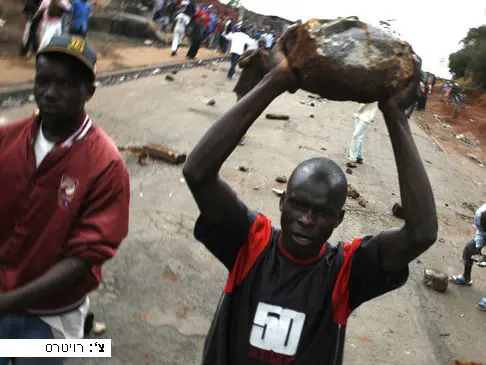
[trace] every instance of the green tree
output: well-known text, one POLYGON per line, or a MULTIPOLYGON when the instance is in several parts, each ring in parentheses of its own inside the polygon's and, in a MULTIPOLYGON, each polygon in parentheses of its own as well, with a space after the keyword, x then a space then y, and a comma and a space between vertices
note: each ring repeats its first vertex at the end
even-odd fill
POLYGON ((480 87, 486 89, 486 25, 470 29, 469 30, 465 38, 461 41, 462 47, 459 51, 452 53, 449 57, 449 68, 451 73, 458 77, 470 77, 475 84, 480 87))

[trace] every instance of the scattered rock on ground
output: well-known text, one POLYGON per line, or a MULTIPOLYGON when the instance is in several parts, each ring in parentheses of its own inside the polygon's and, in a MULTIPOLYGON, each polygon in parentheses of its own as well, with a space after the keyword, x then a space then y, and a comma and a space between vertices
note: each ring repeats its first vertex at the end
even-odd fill
POLYGON ((148 158, 147 154, 141 154, 140 156, 139 154, 138 163, 142 166, 146 166, 147 164, 147 156, 148 158))
POLYGON ((166 75, 165 79, 169 81, 174 81, 174 77, 170 75, 166 75))
POLYGON ((204 74, 203 73, 202 78, 206 79, 208 76, 207 74, 204 74))
POLYGON ((281 114, 266 114, 266 118, 268 119, 277 120, 288 120, 291 118, 287 115, 281 114))
POLYGON ((151 46, 154 42, 151 40, 148 39, 144 41, 144 45, 150 46, 150 44, 151 46))
POLYGON ((209 100, 207 103, 207 105, 212 106, 214 106, 216 103, 217 102, 213 99, 209 100))
POLYGON ((284 190, 280 190, 280 189, 273 188, 272 190, 276 195, 280 197, 284 195, 284 190))
POLYGON ((327 151, 327 148, 323 147, 321 147, 321 150, 326 151, 327 151))
POLYGON ((175 75, 176 74, 179 72, 176 70, 172 70, 171 73, 175 75))
POLYGON ((359 205, 363 207, 366 207, 367 206, 367 202, 362 198, 360 198, 358 202, 359 205))
POLYGON ((147 154, 149 157, 167 162, 173 164, 179 164, 184 163, 187 157, 187 153, 182 153, 169 149, 168 147, 156 145, 148 145, 144 147, 143 153, 147 154))
POLYGON ((441 238, 437 241, 440 243, 445 243, 445 240, 442 238, 441 238))
POLYGON ((310 118, 314 118, 316 116, 314 114, 310 114, 310 118))
POLYGON ((354 199, 358 199, 360 196, 356 189, 352 184, 348 184, 347 196, 352 198, 354 199))
POLYGON ((241 165, 239 167, 238 165, 238 170, 244 172, 248 172, 249 168, 248 170, 248 167, 241 165))
POLYGON ((351 168, 347 168, 346 171, 346 173, 351 174, 353 174, 353 170, 351 168))
POLYGON ((442 293, 446 291, 448 286, 449 279, 447 275, 440 271, 433 269, 424 269, 424 284, 429 287, 438 292, 442 293))
POLYGON ((483 163, 481 159, 477 156, 471 153, 468 153, 468 157, 472 160, 476 162, 480 165, 483 165, 483 163))
POLYGON ((96 335, 102 335, 106 330, 106 324, 105 324, 101 322, 95 322, 93 328, 93 333, 96 335))
POLYGON ((275 181, 279 183, 287 183, 287 179, 286 176, 279 176, 277 177, 276 177, 275 181))
POLYGON ((472 203, 468 202, 463 202, 462 205, 462 207, 468 210, 469 210, 474 213, 476 210, 475 206, 472 203))

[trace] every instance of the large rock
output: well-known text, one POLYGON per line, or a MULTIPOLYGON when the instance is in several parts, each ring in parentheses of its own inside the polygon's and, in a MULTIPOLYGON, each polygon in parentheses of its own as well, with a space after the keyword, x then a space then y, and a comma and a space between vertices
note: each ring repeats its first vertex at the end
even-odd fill
POLYGON ((113 11, 96 12, 90 20, 90 29, 103 31, 109 33, 121 35, 133 38, 145 39, 149 39, 157 41, 165 42, 162 35, 148 18, 142 16, 126 13, 113 11))
POLYGON ((312 20, 304 24, 298 24, 291 27, 283 34, 279 41, 278 47, 287 58, 290 66, 300 70, 301 80, 301 88, 332 100, 350 100, 367 103, 379 100, 395 94, 407 85, 414 73, 414 65, 411 51, 408 43, 397 39, 385 31, 363 23, 356 17, 331 21, 312 20))
POLYGON ((432 269, 424 269, 424 284, 429 287, 436 291, 443 293, 447 290, 449 280, 448 276, 444 273, 438 270, 432 269))

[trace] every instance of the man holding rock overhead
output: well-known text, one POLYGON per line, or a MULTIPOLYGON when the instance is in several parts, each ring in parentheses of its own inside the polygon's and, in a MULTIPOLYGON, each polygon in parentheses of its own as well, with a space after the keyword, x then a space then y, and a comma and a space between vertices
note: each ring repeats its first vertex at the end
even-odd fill
POLYGON ((184 175, 201 213, 195 225, 195 235, 226 267, 230 273, 205 344, 202 364, 207 365, 308 364, 342 365, 346 325, 351 312, 365 302, 402 286, 408 278, 408 264, 435 243, 437 232, 437 220, 434 199, 430 183, 413 139, 404 110, 415 101, 420 72, 420 60, 414 56, 416 71, 407 88, 391 99, 378 102, 388 128, 396 159, 403 207, 408 214, 405 226, 384 231, 375 236, 365 236, 348 243, 331 244, 327 240, 343 220, 347 186, 345 174, 335 162, 323 157, 306 160, 295 169, 289 180, 287 191, 280 201, 281 229, 274 227, 268 218, 246 206, 219 174, 222 165, 237 146, 241 138, 270 103, 281 94, 299 89, 298 78, 285 61, 268 73, 261 82, 213 125, 190 154, 184 167, 184 175))

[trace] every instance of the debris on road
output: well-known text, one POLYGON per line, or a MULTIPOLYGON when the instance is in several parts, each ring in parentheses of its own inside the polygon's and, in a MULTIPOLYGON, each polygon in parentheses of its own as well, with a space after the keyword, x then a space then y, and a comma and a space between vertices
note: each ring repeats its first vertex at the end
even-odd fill
POLYGON ((138 163, 142 166, 146 166, 147 164, 147 156, 148 158, 147 154, 140 154, 138 159, 138 163))
POLYGON ((207 103, 207 105, 212 106, 213 106, 217 103, 216 102, 214 99, 210 99, 207 103))
POLYGON ((361 207, 365 207, 367 206, 367 202, 362 198, 361 197, 358 201, 358 203, 361 207))
POLYGON ((310 117, 311 118, 315 118, 315 115, 314 114, 310 114, 309 118, 310 117))
POLYGON ((203 73, 202 78, 206 79, 208 76, 207 74, 204 74, 203 73))
POLYGON ((284 190, 280 190, 280 189, 273 188, 272 191, 279 197, 283 196, 284 194, 284 190))
POLYGON ((352 184, 348 184, 347 196, 352 198, 354 199, 358 199, 360 196, 356 189, 352 184))
POLYGON ((165 79, 169 81, 174 81, 174 77, 170 75, 166 75, 165 79))
POLYGON ((98 336, 103 334, 106 330, 106 324, 101 322, 97 322, 95 321, 93 328, 93 333, 98 336))
POLYGON ((180 153, 170 149, 164 146, 152 145, 148 145, 144 147, 144 151, 149 157, 167 162, 173 164, 179 164, 184 163, 187 157, 186 153, 180 153))
POLYGON ((473 214, 476 210, 476 209, 474 205, 468 202, 463 202, 462 205, 462 207, 472 212, 473 214))
POLYGON ((238 165, 238 170, 244 172, 248 172, 249 168, 248 170, 248 167, 241 165, 239 167, 238 165))
POLYGON ((176 70, 172 70, 171 73, 175 75, 179 72, 176 70))
POLYGON ((395 203, 392 208, 392 214, 396 217, 401 219, 405 219, 405 212, 403 208, 399 203, 395 203))
POLYGON ((327 151, 327 148, 323 147, 321 147, 321 150, 326 151, 327 151))
POLYGON ((266 114, 266 119, 277 120, 288 120, 291 118, 287 115, 281 114, 266 114))
POLYGON ((151 40, 148 39, 144 41, 144 45, 149 46, 153 44, 154 42, 151 40))
POLYGON ((353 174, 353 170, 351 168, 347 168, 346 171, 346 173, 351 174, 353 174))
POLYGON ((308 106, 315 107, 315 103, 311 102, 307 104, 310 105, 308 106))
POLYGON ((424 284, 429 287, 438 292, 444 293, 447 289, 449 280, 449 277, 444 273, 440 271, 433 269, 424 269, 424 284))
POLYGON ((275 181, 279 183, 287 183, 288 181, 286 177, 287 176, 280 176, 276 177, 275 181))
POLYGON ((437 241, 440 243, 445 243, 445 240, 442 238, 441 238, 437 241))
POLYGON ((165 268, 163 275, 167 280, 173 281, 177 281, 177 280, 181 274, 183 269, 183 266, 181 262, 171 259, 170 259, 165 268))
POLYGON ((131 146, 119 146, 117 147, 120 152, 127 152, 131 154, 137 155, 142 153, 143 149, 143 147, 131 146))
POLYGON ((260 188, 261 187, 255 186, 254 185, 253 190, 258 191, 260 188))
POLYGON ((482 160, 477 156, 473 154, 469 153, 467 155, 469 158, 477 163, 478 163, 478 165, 482 167, 484 166, 482 160))

